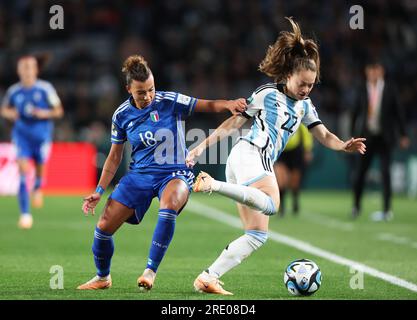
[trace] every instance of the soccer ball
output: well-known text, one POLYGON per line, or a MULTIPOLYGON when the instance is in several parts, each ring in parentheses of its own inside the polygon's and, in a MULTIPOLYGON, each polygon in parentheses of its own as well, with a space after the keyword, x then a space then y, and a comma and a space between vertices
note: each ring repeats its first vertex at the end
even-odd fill
POLYGON ((300 259, 294 261, 289 264, 284 273, 284 282, 286 287, 291 294, 297 296, 308 296, 312 294, 317 291, 320 287, 321 283, 321 273, 320 269, 316 263, 310 260, 306 259, 300 259))

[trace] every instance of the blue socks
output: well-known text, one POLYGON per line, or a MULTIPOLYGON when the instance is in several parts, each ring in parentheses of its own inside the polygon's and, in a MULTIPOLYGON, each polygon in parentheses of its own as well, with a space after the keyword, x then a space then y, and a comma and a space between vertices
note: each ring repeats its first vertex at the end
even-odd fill
POLYGON ((92 249, 94 255, 94 259, 97 271, 97 276, 104 277, 110 274, 110 270, 111 260, 114 250, 114 245, 112 235, 103 231, 96 227, 94 234, 94 240, 93 244, 92 249))
MULTIPOLYGON (((149 253, 148 263, 146 267, 156 272, 164 256, 173 237, 175 228, 176 218, 178 214, 175 210, 165 209, 160 209, 159 211, 158 220, 155 228, 149 253)), ((95 264, 97 271, 97 276, 104 277, 110 274, 111 259, 114 252, 114 245, 112 235, 103 231, 96 227, 94 234, 94 240, 92 248, 95 264)))
MULTIPOLYGON (((18 201, 21 214, 29 214, 30 212, 30 195, 27 184, 26 180, 26 176, 22 175, 20 175, 20 180, 18 192, 18 201)), ((38 177, 37 177, 35 181, 34 190, 35 190, 39 189, 42 185, 42 178, 38 177)))
POLYGON ((30 200, 29 196, 29 192, 27 187, 26 178, 23 174, 22 176, 21 174, 20 179, 18 194, 18 201, 20 209, 21 214, 27 214, 30 212, 29 209, 30 200))
POLYGON ((162 260, 173 237, 175 228, 176 218, 178 214, 175 210, 167 209, 160 209, 159 211, 157 224, 155 228, 150 249, 147 267, 155 272, 157 271, 158 267, 162 260))

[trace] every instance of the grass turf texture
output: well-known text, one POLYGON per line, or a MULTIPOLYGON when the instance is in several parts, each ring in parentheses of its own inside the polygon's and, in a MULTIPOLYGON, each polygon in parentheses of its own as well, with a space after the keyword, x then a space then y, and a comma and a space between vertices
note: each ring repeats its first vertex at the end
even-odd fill
MULTIPOLYGON (((30 230, 18 230, 17 225, 17 200, 13 197, 1 197, 0 202, 1 219, 0 230, 0 299, 190 299, 225 300, 258 299, 417 299, 417 293, 364 274, 364 289, 350 289, 352 274, 349 268, 298 250, 271 240, 251 257, 222 278, 226 289, 236 294, 231 297, 206 295, 195 292, 192 285, 195 278, 203 269, 209 266, 228 243, 242 234, 240 230, 199 215, 186 208, 177 220, 176 233, 166 256, 159 269, 154 289, 147 293, 139 292, 135 282, 145 267, 150 243, 157 216, 158 201, 154 201, 141 224, 137 226, 125 225, 115 234, 115 252, 112 262, 113 288, 101 291, 79 291, 74 288, 90 279, 95 273, 91 249, 94 227, 104 205, 104 200, 99 206, 94 217, 84 217, 81 211, 81 197, 46 197, 44 208, 33 211, 34 227, 30 230), (283 283, 283 272, 288 263, 299 258, 313 259, 321 268, 323 278, 321 290, 307 298, 291 297, 283 283), (50 290, 50 267, 58 264, 64 269, 64 290, 50 290)), ((394 221, 377 223, 369 220, 370 212, 380 209, 380 196, 369 194, 364 198, 364 211, 356 221, 349 220, 351 194, 343 192, 324 192, 303 192, 301 200, 301 213, 297 218, 289 213, 283 218, 271 217, 270 229, 309 243, 320 248, 417 284, 417 237, 415 230, 417 223, 417 201, 395 196, 393 204, 395 215, 394 221)), ((232 201, 221 196, 193 194, 192 201, 208 205, 237 217, 237 212, 232 201)))

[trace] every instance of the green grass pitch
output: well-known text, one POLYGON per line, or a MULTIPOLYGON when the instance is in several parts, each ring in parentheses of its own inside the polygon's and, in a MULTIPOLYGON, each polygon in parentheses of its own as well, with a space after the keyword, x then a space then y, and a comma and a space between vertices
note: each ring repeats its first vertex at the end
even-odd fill
MULTIPOLYGON (((267 244, 236 268, 224 276, 225 288, 236 294, 231 297, 206 295, 195 292, 192 285, 195 277, 212 262, 229 242, 243 233, 239 229, 201 215, 187 207, 177 220, 176 233, 166 256, 159 269, 154 289, 147 293, 140 292, 136 286, 136 280, 145 267, 150 243, 157 216, 158 201, 154 201, 142 223, 138 226, 124 225, 115 235, 115 252, 112 262, 113 287, 108 290, 93 292, 77 291, 75 287, 91 278, 95 273, 91 250, 94 228, 104 203, 100 204, 94 217, 85 217, 81 211, 81 197, 46 197, 44 208, 33 211, 34 225, 30 231, 17 229, 18 210, 16 197, 0 197, 0 300, 10 299, 187 299, 227 300, 291 299, 417 299, 417 293, 369 275, 363 275, 363 289, 351 289, 352 277, 359 275, 348 267, 269 239, 267 244), (323 278, 322 286, 316 294, 307 298, 291 297, 283 283, 283 271, 288 263, 297 258, 308 258, 313 260, 321 267, 323 278), (53 265, 62 266, 64 273, 64 289, 50 289, 50 281, 54 274, 49 272, 53 265)), ((390 222, 372 222, 369 218, 372 211, 379 209, 381 202, 379 194, 369 194, 365 197, 363 214, 355 222, 349 219, 351 194, 346 192, 323 191, 319 192, 303 192, 301 200, 302 213, 296 218, 289 213, 283 218, 271 217, 270 230, 300 240, 327 251, 363 264, 417 285, 417 232, 417 201, 396 196, 393 203, 395 218, 390 222)), ((237 217, 237 212, 233 201, 219 196, 194 194, 190 197, 194 205, 203 204, 237 217)))

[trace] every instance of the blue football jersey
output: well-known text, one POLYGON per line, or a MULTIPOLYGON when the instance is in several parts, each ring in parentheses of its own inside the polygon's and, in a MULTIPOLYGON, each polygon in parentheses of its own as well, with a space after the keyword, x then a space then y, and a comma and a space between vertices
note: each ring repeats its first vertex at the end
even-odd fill
POLYGON ((17 83, 11 86, 7 91, 2 103, 2 107, 12 107, 16 109, 19 115, 18 119, 14 125, 12 134, 14 139, 24 139, 28 141, 38 142, 52 140, 53 128, 53 121, 48 119, 42 120, 33 117, 32 112, 34 108, 49 109, 56 107, 60 104, 60 100, 53 86, 49 82, 41 80, 37 80, 33 86, 29 88, 24 87, 21 83, 17 83))
POLYGON ((164 171, 186 170, 185 159, 188 152, 186 148, 184 132, 182 121, 193 113, 197 99, 179 93, 169 92, 157 91, 154 99, 150 105, 143 109, 139 109, 131 104, 131 97, 118 107, 112 118, 111 143, 116 144, 121 144, 128 140, 132 147, 130 170, 134 172, 148 173, 164 171))

